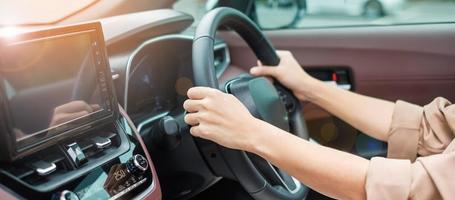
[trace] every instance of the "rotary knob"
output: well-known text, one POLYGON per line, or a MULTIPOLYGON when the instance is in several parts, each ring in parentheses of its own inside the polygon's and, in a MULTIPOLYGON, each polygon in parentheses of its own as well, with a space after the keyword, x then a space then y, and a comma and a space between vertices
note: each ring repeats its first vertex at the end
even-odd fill
POLYGON ((133 174, 140 174, 145 172, 148 168, 148 162, 146 158, 140 154, 136 154, 127 162, 126 166, 128 171, 133 174))
POLYGON ((77 200, 81 199, 76 195, 77 194, 73 192, 68 190, 65 190, 61 192, 58 196, 58 200, 77 200))

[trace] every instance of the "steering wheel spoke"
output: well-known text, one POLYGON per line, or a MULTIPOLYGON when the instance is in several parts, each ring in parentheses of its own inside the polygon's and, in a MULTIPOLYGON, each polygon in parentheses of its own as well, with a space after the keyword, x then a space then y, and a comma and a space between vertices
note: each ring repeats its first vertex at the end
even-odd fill
POLYGON ((278 168, 268 161, 254 154, 248 153, 248 157, 250 158, 252 162, 258 170, 264 177, 264 178, 268 180, 271 185, 275 187, 282 187, 291 193, 295 193, 299 191, 301 189, 302 185, 298 180, 290 175, 286 172, 278 168))
POLYGON ((270 167, 273 169, 276 175, 279 179, 280 181, 280 185, 284 186, 289 192, 293 194, 298 192, 302 185, 296 178, 288 174, 284 171, 274 166, 269 162, 270 167))

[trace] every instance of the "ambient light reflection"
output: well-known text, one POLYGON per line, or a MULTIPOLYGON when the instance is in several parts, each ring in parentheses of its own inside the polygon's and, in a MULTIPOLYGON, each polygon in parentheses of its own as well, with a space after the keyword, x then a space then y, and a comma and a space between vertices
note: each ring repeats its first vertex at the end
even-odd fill
POLYGON ((7 38, 13 37, 20 33, 20 29, 16 27, 12 26, 7 26, 5 27, 1 27, 0 30, 0 37, 9 37, 7 38))

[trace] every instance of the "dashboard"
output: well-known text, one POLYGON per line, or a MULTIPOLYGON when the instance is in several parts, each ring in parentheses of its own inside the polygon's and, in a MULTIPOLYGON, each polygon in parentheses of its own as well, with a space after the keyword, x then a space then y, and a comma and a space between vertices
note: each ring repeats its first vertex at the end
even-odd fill
MULTIPOLYGON (((207 166, 205 158, 200 152, 194 139, 189 133, 189 128, 183 120, 184 112, 182 105, 186 97, 187 90, 194 85, 192 67, 192 32, 191 27, 177 32, 159 35, 142 40, 134 45, 125 45, 119 46, 114 44, 108 47, 111 67, 115 75, 119 75, 115 81, 118 99, 132 119, 145 142, 154 162, 160 182, 164 199, 187 199, 203 191, 221 179, 207 166)), ((229 49, 223 40, 217 40, 214 47, 215 69, 217 76, 221 77, 230 63, 229 49)))
POLYGON ((140 121, 145 118, 166 112, 169 112, 182 107, 177 104, 182 102, 186 95, 186 90, 193 86, 192 79, 191 56, 191 40, 187 37, 175 35, 161 37, 155 38, 144 43, 133 52, 127 66, 127 70, 129 74, 125 90, 126 97, 124 100, 124 107, 136 121, 140 121))
MULTIPOLYGON (((104 40, 103 45, 94 54, 104 56, 101 62, 107 66, 102 76, 108 76, 109 93, 105 95, 112 99, 108 111, 113 111, 113 121, 106 120, 99 122, 95 120, 88 120, 89 126, 82 125, 71 130, 75 134, 67 134, 59 140, 43 140, 43 148, 33 149, 10 160, 0 161, 0 193, 5 193, 5 199, 35 198, 40 199, 126 199, 137 198, 141 199, 186 198, 194 195, 208 187, 219 179, 210 171, 190 135, 181 133, 188 130, 182 119, 183 113, 181 105, 186 98, 186 92, 193 84, 191 57, 192 35, 189 27, 193 20, 191 16, 172 10, 163 9, 131 14, 103 19, 92 23, 98 23, 104 40), (170 139, 166 135, 169 131, 167 126, 171 121, 178 127, 174 142, 179 144, 172 147, 159 145, 170 139), (178 190, 191 188, 191 192, 183 193, 178 190), (192 165, 181 165, 186 162, 192 165), (121 107, 117 108, 117 102, 121 107)), ((229 63, 229 55, 227 47, 222 41, 218 41, 216 65, 217 73, 221 74, 229 63)), ((45 27, 40 33, 50 34, 49 30, 60 30, 60 27, 45 27)), ((23 31, 32 33, 39 30, 25 27, 23 31)), ((73 79, 86 86, 91 83, 73 79)), ((102 44, 98 41, 90 45, 102 44)), ((67 30, 73 30, 69 24, 67 30)), ((99 90, 104 91, 102 86, 99 90)))
POLYGON ((1 81, 0 132, 1 141, 0 168, 1 185, 18 194, 18 198, 33 199, 125 199, 156 193, 155 197, 160 196, 159 184, 153 164, 141 138, 127 114, 118 104, 107 55, 101 22, 91 22, 22 33, 12 38, 2 38, 0 47, 1 51, 0 64, 1 81))
MULTIPOLYGON (((193 137, 189 133, 189 128, 183 120, 185 113, 182 107, 188 89, 194 85, 192 67, 193 17, 171 9, 161 9, 105 18, 88 23, 100 24, 91 29, 100 30, 95 37, 81 36, 74 44, 84 44, 80 49, 58 48, 69 44, 43 45, 54 50, 48 52, 32 49, 23 55, 34 57, 34 52, 51 53, 36 60, 44 68, 27 71, 19 76, 0 70, 1 102, 6 100, 12 110, 14 124, 0 124, 0 158, 0 199, 147 199, 151 200, 172 199, 190 199, 217 183, 222 178, 237 180, 221 154, 216 154, 222 147, 208 141, 193 137), (53 111, 74 100, 83 101, 93 107, 91 112, 86 116, 72 118, 54 124, 53 111), (92 68, 87 77, 81 66, 92 66, 97 64, 101 67, 92 68), (59 98, 52 96, 56 90, 60 91, 59 98), (65 65, 75 60, 80 63, 76 65, 65 65), (102 78, 90 77, 100 72, 102 78), (4 129, 16 128, 15 132, 4 129), (59 60, 52 64, 49 60, 59 60), (35 80, 28 83, 26 79, 35 80), (62 65, 67 67, 62 71, 62 65), (84 83, 79 85, 73 82, 84 83)), ((312 76, 344 89, 353 90, 355 86, 351 66, 315 66, 306 70, 312 76)), ((215 72, 221 82, 245 72, 246 68, 238 68, 231 66, 228 46, 222 39, 216 39, 214 49, 215 72)), ((9 49, 9 53, 0 53, 0 65, 13 65, 21 55, 9 49)), ((24 32, 32 32, 42 28, 49 30, 40 34, 48 34, 63 27, 24 27, 24 32)), ((236 42, 229 41, 236 58, 245 52, 237 50, 245 47, 236 42)), ((8 110, 0 113, 0 121, 8 114, 8 110)), ((320 124, 322 128, 327 125, 325 117, 320 124)), ((28 44, 28 39, 17 43, 20 50, 21 43, 28 44)), ((384 149, 381 143, 377 143, 378 149, 384 149)), ((375 143, 368 143, 368 150, 375 143)), ((0 40, 0 52, 4 49, 0 40)), ((319 124, 313 132, 319 132, 319 124)), ((69 35, 75 34, 73 29, 69 35)))
MULTIPOLYGON (((189 128, 183 119, 185 114, 182 105, 187 98, 185 92, 194 85, 192 59, 193 29, 191 16, 174 10, 163 9, 137 13, 103 19, 98 22, 102 28, 105 44, 94 54, 105 56, 106 69, 102 73, 109 78, 109 84, 112 88, 108 95, 114 100, 110 105, 120 106, 115 112, 117 117, 115 123, 108 122, 101 124, 94 122, 87 129, 83 126, 80 135, 68 137, 54 143, 46 141, 46 148, 32 151, 12 163, 0 163, 0 193, 8 193, 12 198, 63 199, 146 199, 154 200, 165 199, 189 199, 202 192, 216 183, 223 177, 236 179, 229 168, 224 164, 223 158, 215 153, 220 147, 212 143, 192 137, 189 133, 189 128), (80 155, 73 152, 81 152, 88 157, 79 158, 80 155), (74 154, 74 161, 68 160, 74 154), (205 142, 210 145, 199 145, 205 142), (1 188, 7 188, 9 192, 1 188)), ((216 39, 213 51, 215 72, 222 86, 224 81, 245 72, 243 69, 231 66, 230 52, 226 43, 220 39, 216 39)), ((84 87, 90 89, 92 84, 86 82, 84 87)), ((52 31, 55 27, 46 27, 52 31)))
MULTIPOLYGON (((163 199, 186 199, 202 191, 220 179, 207 167, 205 159, 200 153, 195 141, 188 132, 189 128, 183 120, 184 112, 182 105, 186 97, 187 90, 194 85, 192 67, 192 36, 185 33, 158 36, 145 41, 132 51, 126 63, 125 75, 124 79, 119 78, 117 84, 119 84, 118 94, 123 94, 123 106, 138 128, 139 132, 146 142, 148 149, 154 156, 155 164, 162 187, 163 199), (176 127, 173 131, 166 127, 176 127)), ((217 40, 214 50, 215 60, 215 70, 218 76, 222 75, 230 63, 229 50, 223 40, 217 40)))
MULTIPOLYGON (((124 103, 124 107, 133 119, 139 122, 162 113, 182 112, 182 104, 186 97, 186 91, 193 86, 192 63, 191 53, 192 43, 192 37, 187 35, 179 34, 173 34, 157 37, 149 40, 140 45, 131 55, 126 68, 128 76, 126 82, 124 103)), ((216 56, 215 61, 216 70, 220 77, 229 64, 230 60, 227 46, 223 41, 219 40, 214 50, 216 56)))

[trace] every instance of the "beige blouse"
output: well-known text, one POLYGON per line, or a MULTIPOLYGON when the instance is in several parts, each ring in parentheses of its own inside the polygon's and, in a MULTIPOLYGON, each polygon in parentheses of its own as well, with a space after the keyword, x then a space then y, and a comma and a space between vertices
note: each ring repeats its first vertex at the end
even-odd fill
POLYGON ((455 105, 443 98, 436 98, 433 102, 423 107, 401 101, 397 101, 394 112, 391 128, 389 132, 388 145, 388 158, 375 157, 371 159, 367 175, 366 186, 367 199, 391 199, 395 200, 406 199, 455 199, 455 105))

